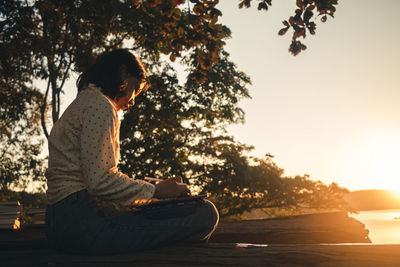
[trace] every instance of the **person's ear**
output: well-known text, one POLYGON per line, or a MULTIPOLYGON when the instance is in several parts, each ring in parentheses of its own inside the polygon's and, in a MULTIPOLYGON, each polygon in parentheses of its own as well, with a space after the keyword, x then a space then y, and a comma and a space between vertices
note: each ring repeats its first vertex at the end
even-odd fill
POLYGON ((127 76, 126 69, 126 65, 122 64, 119 69, 119 72, 120 76, 119 74, 121 81, 121 85, 119 89, 120 94, 121 93, 125 90, 126 86, 124 86, 124 81, 126 80, 127 76))

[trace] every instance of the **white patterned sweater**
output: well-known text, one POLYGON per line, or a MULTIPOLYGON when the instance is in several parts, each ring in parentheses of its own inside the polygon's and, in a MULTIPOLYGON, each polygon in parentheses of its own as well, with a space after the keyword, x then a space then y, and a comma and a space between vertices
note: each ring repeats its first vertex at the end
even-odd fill
POLYGON ((47 193, 48 203, 53 204, 80 190, 87 189, 90 195, 106 201, 111 201, 126 206, 131 205, 136 199, 147 200, 154 196, 155 186, 142 180, 135 180, 118 171, 117 167, 119 159, 119 130, 120 124, 115 103, 101 92, 99 88, 90 83, 85 89, 80 92, 53 127, 48 140, 49 148, 49 164, 46 174, 48 188, 47 193))

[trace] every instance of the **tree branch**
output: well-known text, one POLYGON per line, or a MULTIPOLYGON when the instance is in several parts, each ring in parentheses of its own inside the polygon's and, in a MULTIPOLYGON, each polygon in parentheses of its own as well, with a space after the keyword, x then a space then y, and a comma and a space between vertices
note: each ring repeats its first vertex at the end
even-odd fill
POLYGON ((43 104, 42 104, 40 109, 41 113, 41 122, 42 128, 46 137, 47 140, 49 136, 47 129, 45 121, 45 115, 47 103, 48 94, 50 87, 50 79, 49 79, 46 90, 44 98, 44 100, 43 104))
POLYGON ((121 39, 110 45, 109 46, 105 46, 106 50, 109 50, 114 48, 121 44, 125 39, 125 38, 129 36, 129 34, 127 33, 122 37, 121 38, 121 39))
POLYGON ((59 87, 59 91, 60 93, 65 82, 68 75, 68 73, 71 67, 72 63, 72 56, 73 55, 69 54, 69 62, 65 72, 63 76, 62 82, 61 83, 59 87))

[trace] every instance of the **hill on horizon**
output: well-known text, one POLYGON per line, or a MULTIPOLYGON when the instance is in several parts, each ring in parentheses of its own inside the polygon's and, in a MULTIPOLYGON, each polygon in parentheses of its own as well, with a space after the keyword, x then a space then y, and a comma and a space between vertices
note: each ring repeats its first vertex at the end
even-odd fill
POLYGON ((345 200, 354 208, 361 211, 372 210, 396 209, 400 209, 400 196, 392 191, 388 190, 376 190, 373 189, 369 190, 361 190, 353 191, 346 195, 345 200))

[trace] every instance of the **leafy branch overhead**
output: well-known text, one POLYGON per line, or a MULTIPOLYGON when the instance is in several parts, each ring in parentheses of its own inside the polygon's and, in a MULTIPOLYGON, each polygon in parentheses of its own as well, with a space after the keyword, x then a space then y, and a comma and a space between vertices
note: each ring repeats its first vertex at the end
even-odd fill
MULTIPOLYGON (((278 35, 285 35, 289 29, 293 29, 292 41, 289 47, 289 51, 294 55, 297 55, 308 47, 298 40, 301 36, 305 39, 307 32, 314 36, 316 29, 316 25, 315 21, 316 17, 320 17, 321 22, 326 22, 329 15, 333 18, 336 10, 335 5, 338 5, 338 0, 296 0, 296 7, 295 14, 282 22, 285 27, 279 30, 278 35)), ((258 0, 258 10, 263 10, 267 11, 268 7, 272 5, 272 0, 258 0)), ((239 0, 239 8, 245 7, 250 8, 252 0, 239 0)))
MULTIPOLYGON (((46 107, 50 103, 53 122, 57 121, 60 114, 61 95, 65 81, 69 78, 72 72, 80 72, 86 69, 96 55, 104 51, 123 46, 125 41, 129 40, 133 41, 132 49, 142 51, 142 56, 157 62, 161 54, 168 55, 172 62, 191 52, 193 56, 183 62, 193 74, 192 77, 200 84, 207 79, 206 73, 213 65, 218 63, 225 45, 225 40, 231 36, 230 28, 218 22, 223 13, 217 8, 219 0, 153 0, 141 1, 137 0, 127 1, 59 1, 53 0, 31 1, 2 0, 0 7, 0 31, 1 45, 0 67, 4 80, 17 79, 31 83, 35 79, 44 80, 48 83, 41 109, 43 118, 46 107)), ((278 33, 284 35, 290 27, 294 31, 289 51, 295 55, 306 48, 297 38, 306 36, 306 31, 314 35, 316 26, 312 19, 315 12, 325 22, 327 15, 333 16, 337 0, 296 0, 297 8, 294 15, 284 22, 285 27, 278 33)), ((272 5, 272 0, 258 0, 258 10, 267 10, 272 5)), ((252 0, 240 0, 239 7, 250 7, 252 0)), ((45 135, 49 135, 43 119, 42 124, 45 135)))

